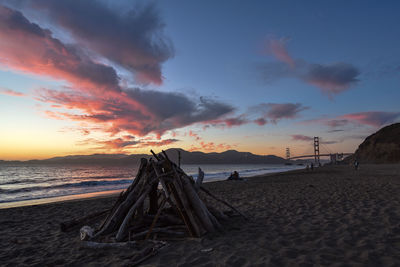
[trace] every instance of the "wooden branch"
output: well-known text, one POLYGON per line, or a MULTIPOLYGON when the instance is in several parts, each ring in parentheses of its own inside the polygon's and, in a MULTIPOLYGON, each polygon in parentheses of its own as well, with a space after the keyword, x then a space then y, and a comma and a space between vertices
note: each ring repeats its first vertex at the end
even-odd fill
POLYGON ((215 217, 219 220, 228 220, 228 216, 227 216, 217 209, 215 207, 207 205, 207 208, 214 216, 215 217))
POLYGON ((239 214, 247 220, 249 220, 246 216, 239 211, 231 205, 225 201, 220 199, 217 197, 213 195, 213 194, 203 187, 200 187, 200 189, 218 201, 224 204, 239 214))
POLYGON ((158 196, 157 191, 158 183, 155 183, 152 187, 149 193, 149 207, 148 214, 155 214, 158 210, 158 196))
POLYGON ((184 192, 183 193, 183 188, 180 186, 178 182, 179 176, 175 176, 175 178, 172 183, 177 194, 177 196, 182 204, 184 212, 187 216, 195 234, 194 237, 198 237, 201 235, 200 232, 200 228, 192 212, 192 210, 189 204, 186 196, 184 192))
POLYGON ((172 183, 170 184, 168 184, 168 186, 171 192, 176 204, 175 207, 177 208, 178 212, 180 215, 189 232, 192 237, 195 237, 196 234, 193 229, 190 223, 190 221, 186 214, 183 211, 183 206, 177 195, 176 191, 173 186, 172 183))
POLYGON ((195 189, 197 192, 200 188, 203 182, 204 176, 204 172, 200 169, 202 168, 198 168, 198 176, 195 183, 195 189))
POLYGON ((116 238, 117 241, 121 241, 126 236, 127 232, 127 228, 137 207, 144 201, 147 195, 151 190, 152 188, 152 184, 149 184, 145 190, 138 199, 129 210, 119 228, 116 238))
POLYGON ((189 180, 184 177, 183 177, 182 181, 185 193, 189 200, 197 217, 208 232, 214 232, 215 230, 213 223, 209 215, 210 215, 206 207, 202 201, 201 201, 192 185, 189 180))
POLYGON ((101 224, 98 229, 101 230, 108 223, 112 216, 118 208, 119 208, 120 204, 124 202, 128 196, 130 192, 132 192, 142 179, 139 179, 143 176, 143 172, 146 170, 147 160, 148 159, 142 158, 140 160, 140 165, 138 171, 135 178, 132 183, 128 188, 126 191, 122 192, 110 211, 106 218, 105 218, 101 224))
POLYGON ((149 151, 153 154, 154 158, 158 160, 159 162, 160 160, 160 158, 155 154, 156 153, 152 150, 149 151))
POLYGON ((147 239, 148 239, 159 217, 161 212, 164 207, 164 206, 167 201, 167 200, 168 199, 164 198, 161 203, 159 208, 153 221, 149 229, 147 234, 146 235, 145 241, 147 239))
MULTIPOLYGON (((94 235, 94 238, 97 238, 99 236, 111 233, 112 232, 116 229, 121 221, 125 216, 129 209, 139 196, 139 192, 141 189, 141 183, 144 183, 144 181, 147 175, 147 171, 140 171, 140 176, 135 179, 139 179, 137 186, 129 193, 124 202, 121 203, 113 214, 106 223, 103 228, 94 235)), ((148 169, 148 165, 146 165, 145 168, 148 169)))

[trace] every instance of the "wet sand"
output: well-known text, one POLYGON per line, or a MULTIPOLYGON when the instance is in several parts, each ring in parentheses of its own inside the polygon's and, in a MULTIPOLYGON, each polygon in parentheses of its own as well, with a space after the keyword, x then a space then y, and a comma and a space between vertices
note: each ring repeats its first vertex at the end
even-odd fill
MULTIPOLYGON (((357 172, 349 166, 329 166, 310 171, 302 170, 285 173, 254 177, 245 181, 231 181, 207 183, 203 186, 232 204, 249 217, 252 221, 246 221, 239 217, 233 217, 224 224, 224 232, 210 235, 197 239, 171 242, 156 255, 144 262, 142 266, 311 266, 315 265, 332 266, 400 266, 400 165, 361 165, 357 172)), ((122 266, 131 264, 132 249, 96 249, 82 248, 78 231, 64 233, 59 230, 59 223, 74 218, 111 207, 116 197, 95 198, 7 209, 0 209, 0 265, 9 266, 21 266, 25 265, 50 266, 62 265, 75 266, 122 266)), ((222 206, 217 206, 222 210, 227 210, 222 206)))

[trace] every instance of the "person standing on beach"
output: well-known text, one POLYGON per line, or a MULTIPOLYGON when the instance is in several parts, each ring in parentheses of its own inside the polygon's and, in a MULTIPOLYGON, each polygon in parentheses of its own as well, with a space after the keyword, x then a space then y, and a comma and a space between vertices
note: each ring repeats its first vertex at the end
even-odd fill
POLYGON ((311 170, 312 172, 314 168, 314 165, 315 164, 311 163, 311 168, 310 166, 311 170))
POLYGON ((354 162, 354 166, 355 170, 358 170, 359 163, 356 159, 354 162))

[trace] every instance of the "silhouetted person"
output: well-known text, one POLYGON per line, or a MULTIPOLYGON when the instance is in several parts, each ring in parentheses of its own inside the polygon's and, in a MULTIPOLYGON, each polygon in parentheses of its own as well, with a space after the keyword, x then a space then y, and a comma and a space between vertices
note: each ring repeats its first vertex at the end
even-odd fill
POLYGON ((354 166, 355 170, 358 170, 359 164, 359 163, 356 159, 354 162, 354 166))
POLYGON ((241 180, 239 177, 239 175, 237 171, 235 171, 232 173, 231 174, 228 178, 228 180, 241 180))
POLYGON ((311 170, 312 172, 314 168, 314 164, 312 162, 310 167, 311 169, 311 170))
POLYGON ((309 171, 309 167, 310 168, 308 164, 306 166, 306 170, 309 171))

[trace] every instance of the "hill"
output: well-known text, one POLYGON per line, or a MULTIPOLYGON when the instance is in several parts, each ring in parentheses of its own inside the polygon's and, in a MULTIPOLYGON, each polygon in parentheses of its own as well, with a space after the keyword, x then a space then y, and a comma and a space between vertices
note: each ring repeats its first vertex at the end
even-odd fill
POLYGON ((375 133, 367 137, 359 146, 352 158, 357 160, 362 163, 400 163, 400 123, 396 123, 385 127, 381 129, 375 133))
MULTIPOLYGON (((166 151, 171 160, 178 162, 178 151, 180 151, 181 157, 181 164, 282 164, 288 161, 284 159, 273 155, 256 155, 249 152, 239 152, 234 150, 230 150, 220 153, 212 152, 214 153, 192 152, 177 148, 173 148, 166 151)), ((62 157, 58 157, 42 160, 14 161, 4 161, 0 160, 0 164, 11 164, 18 165, 22 164, 41 165, 54 165, 58 164, 77 165, 124 165, 137 164, 141 157, 149 158, 151 155, 141 154, 134 154, 130 155, 122 154, 94 154, 92 155, 74 155, 62 157)))

